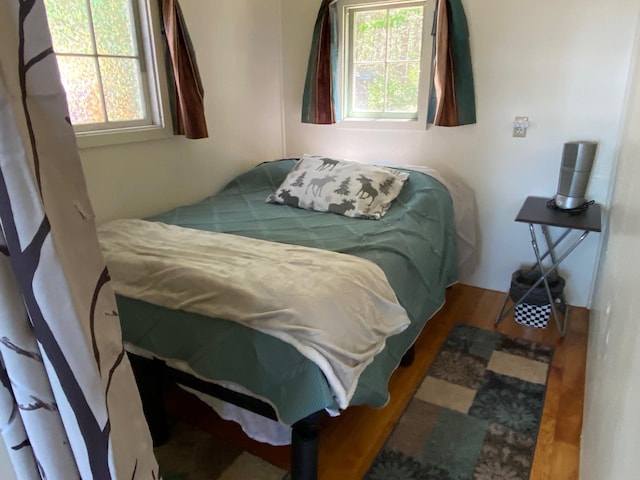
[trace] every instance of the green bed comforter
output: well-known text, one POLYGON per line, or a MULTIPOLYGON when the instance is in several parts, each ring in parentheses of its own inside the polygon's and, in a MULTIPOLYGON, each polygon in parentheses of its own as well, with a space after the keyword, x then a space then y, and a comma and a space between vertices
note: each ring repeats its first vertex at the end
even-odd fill
MULTIPOLYGON (((292 159, 261 164, 233 180, 219 193, 196 204, 181 207, 147 219, 191 228, 228 233, 272 241, 302 245, 355 255, 373 261, 383 269, 401 304, 405 307, 412 323, 406 331, 389 339, 386 348, 362 374, 351 405, 364 404, 379 408, 388 402, 387 382, 403 355, 420 333, 425 323, 444 303, 446 287, 457 282, 455 236, 452 202, 446 188, 434 178, 419 172, 411 172, 409 180, 382 220, 356 219, 334 214, 303 210, 288 206, 265 203, 265 199, 278 186, 296 162, 292 159)), ((337 406, 325 379, 318 367, 282 341, 234 322, 161 307, 117 295, 120 316, 125 341, 160 358, 184 362, 200 377, 220 382, 230 382, 242 386, 273 405, 282 423, 291 424, 316 411, 337 406)))

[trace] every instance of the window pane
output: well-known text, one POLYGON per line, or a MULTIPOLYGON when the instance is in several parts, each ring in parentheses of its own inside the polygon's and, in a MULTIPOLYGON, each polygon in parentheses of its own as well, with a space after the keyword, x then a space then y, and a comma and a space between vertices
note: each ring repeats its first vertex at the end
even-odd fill
POLYGON ((418 61, 421 55, 423 15, 423 7, 414 7, 410 8, 402 8, 389 10, 389 46, 388 61, 401 60, 409 60, 418 61))
POLYGON ((385 72, 383 64, 362 64, 354 66, 354 81, 353 104, 353 110, 359 112, 382 112, 384 105, 385 72))
POLYGON ((390 112, 409 113, 413 113, 417 112, 418 91, 420 71, 420 66, 419 62, 406 62, 408 63, 389 64, 387 68, 387 98, 385 111, 390 112))
POLYGON ((143 102, 141 90, 141 82, 139 65, 137 59, 119 58, 99 58, 103 84, 105 89, 105 101, 108 119, 110 121, 121 121, 140 120, 145 118, 143 107, 143 102))
POLYGON ((95 58, 80 57, 58 56, 57 60, 63 85, 66 92, 70 113, 70 117, 73 124, 105 122, 103 112, 95 58))
POLYGON ((387 10, 377 10, 375 11, 354 12, 354 30, 353 34, 354 48, 354 62, 361 62, 384 61, 386 56, 387 24, 387 10))
POLYGON ((45 0, 48 19, 53 42, 54 51, 57 53, 76 53, 89 54, 93 53, 93 48, 88 11, 85 2, 80 2, 76 0, 45 0))
POLYGON ((137 56, 135 45, 135 34, 132 28, 133 22, 130 0, 91 0, 91 7, 98 54, 112 55, 137 56))

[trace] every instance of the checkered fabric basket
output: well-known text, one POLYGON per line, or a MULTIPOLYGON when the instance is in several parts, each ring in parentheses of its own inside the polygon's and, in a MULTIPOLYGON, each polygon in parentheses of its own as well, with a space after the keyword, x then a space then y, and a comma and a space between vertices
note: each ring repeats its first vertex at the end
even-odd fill
MULTIPOLYGON (((552 312, 552 306, 549 302, 549 298, 545 288, 544 283, 541 283, 527 296, 526 301, 516 305, 514 315, 515 321, 523 325, 540 328, 546 328, 547 324, 552 312)), ((512 300, 516 303, 541 276, 540 270, 536 269, 524 269, 515 271, 512 276, 512 280, 509 293, 512 300)), ((565 283, 565 279, 553 272, 547 279, 552 297, 556 303, 556 307, 561 313, 565 313, 566 308, 562 294, 565 283)))
POLYGON ((541 305, 536 305, 525 303, 521 303, 515 306, 515 316, 514 314, 515 321, 523 325, 536 327, 537 328, 546 328, 552 311, 552 307, 551 304, 541 305))

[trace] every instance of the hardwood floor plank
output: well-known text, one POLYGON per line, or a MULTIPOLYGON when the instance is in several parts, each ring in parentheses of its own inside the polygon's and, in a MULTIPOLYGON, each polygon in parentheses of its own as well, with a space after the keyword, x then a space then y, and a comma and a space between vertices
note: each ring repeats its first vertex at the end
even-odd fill
POLYGON ((555 480, 551 475, 551 465, 549 459, 553 456, 555 441, 556 421, 555 417, 544 417, 539 431, 533 463, 533 467, 530 474, 530 480, 555 480))
POLYGON ((550 461, 551 467, 551 473, 549 479, 560 478, 564 480, 577 480, 579 477, 579 463, 574 460, 579 457, 579 444, 555 441, 554 448, 550 461), (561 477, 553 477, 557 474, 561 474, 561 477))

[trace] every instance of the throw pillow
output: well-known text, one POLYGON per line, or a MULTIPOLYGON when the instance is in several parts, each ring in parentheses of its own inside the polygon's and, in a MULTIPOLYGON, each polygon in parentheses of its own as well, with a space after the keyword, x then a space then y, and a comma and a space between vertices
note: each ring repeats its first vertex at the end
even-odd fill
POLYGON ((289 205, 300 208, 324 212, 330 212, 352 217, 379 219, 383 217, 409 177, 408 173, 391 168, 340 160, 314 155, 305 154, 296 164, 279 187, 267 197, 266 202, 289 205))

